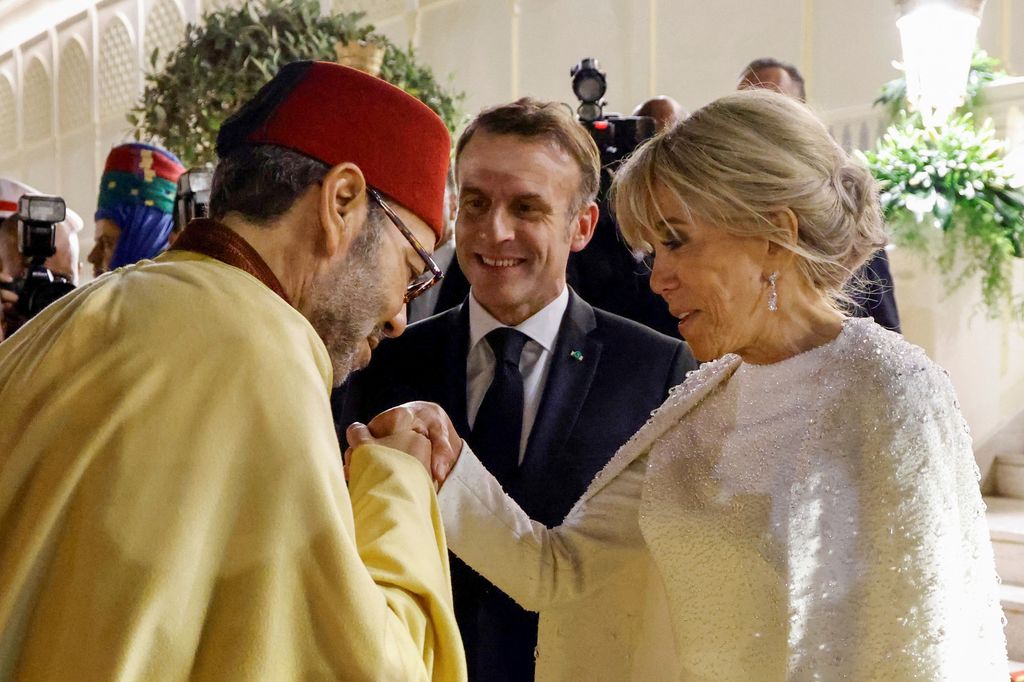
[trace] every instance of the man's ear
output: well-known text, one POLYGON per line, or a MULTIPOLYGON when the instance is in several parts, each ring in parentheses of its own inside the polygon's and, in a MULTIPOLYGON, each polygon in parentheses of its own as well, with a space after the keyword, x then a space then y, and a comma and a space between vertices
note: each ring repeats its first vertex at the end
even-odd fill
MULTIPOLYGON (((787 207, 774 210, 769 216, 769 220, 782 232, 785 244, 795 247, 799 242, 799 221, 794 212, 787 207)), ((793 251, 774 241, 768 241, 768 257, 778 258, 788 262, 793 256, 793 251)))
POLYGON ((344 162, 333 167, 328 171, 321 184, 319 203, 320 226, 323 231, 324 245, 327 257, 331 257, 340 252, 346 252, 352 242, 366 225, 367 198, 366 189, 367 185, 362 172, 355 164, 344 162), (357 219, 361 214, 364 220, 357 219))
POLYGON ((593 237, 598 223, 599 215, 599 208, 595 202, 590 202, 581 209, 573 218, 572 231, 570 238, 570 248, 572 252, 578 252, 584 249, 593 237))

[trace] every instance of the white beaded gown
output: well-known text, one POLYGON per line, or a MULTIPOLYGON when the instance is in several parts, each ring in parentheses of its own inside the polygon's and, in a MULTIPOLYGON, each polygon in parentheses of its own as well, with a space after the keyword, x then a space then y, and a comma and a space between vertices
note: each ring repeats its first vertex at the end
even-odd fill
POLYGON ((526 607, 542 613, 537 679, 824 680, 1006 680, 1006 655, 994 565, 970 440, 947 376, 917 348, 868 320, 848 320, 837 340, 774 365, 754 366, 729 355, 696 371, 609 464, 560 527, 551 530, 529 521, 467 449, 442 489, 440 499, 449 545, 459 556, 526 607), (645 581, 637 569, 645 560, 654 569, 645 581))

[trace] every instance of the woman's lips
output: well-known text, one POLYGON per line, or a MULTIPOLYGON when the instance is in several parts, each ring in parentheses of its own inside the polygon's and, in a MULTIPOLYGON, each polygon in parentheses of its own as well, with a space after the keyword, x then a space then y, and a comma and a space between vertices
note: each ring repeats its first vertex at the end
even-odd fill
POLYGON ((675 315, 679 320, 677 327, 682 333, 685 326, 687 326, 698 313, 700 311, 686 311, 679 314, 675 315))

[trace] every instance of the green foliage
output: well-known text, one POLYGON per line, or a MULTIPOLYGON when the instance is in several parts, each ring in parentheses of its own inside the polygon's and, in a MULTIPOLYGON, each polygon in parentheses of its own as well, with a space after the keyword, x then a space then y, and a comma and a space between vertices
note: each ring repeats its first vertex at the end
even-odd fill
POLYGON ((202 24, 188 26, 182 43, 168 55, 165 67, 155 72, 159 57, 155 50, 149 59, 154 71, 147 75, 145 89, 137 106, 128 115, 138 137, 156 139, 173 151, 190 167, 214 163, 216 135, 223 121, 249 99, 284 65, 295 60, 335 60, 334 43, 366 40, 386 47, 381 77, 414 94, 439 114, 453 133, 461 121, 460 105, 464 95, 439 84, 429 68, 417 63, 411 49, 406 52, 375 32, 373 26, 363 23, 364 12, 321 16, 318 0, 246 0, 241 6, 204 14, 202 24))
POLYGON ((1005 75, 997 61, 978 49, 973 58, 965 103, 946 124, 936 127, 925 127, 919 114, 908 112, 905 78, 887 82, 875 104, 885 106, 894 120, 875 149, 862 154, 880 186, 882 209, 895 243, 920 251, 935 261, 947 279, 948 290, 953 290, 970 280, 980 279, 983 304, 991 318, 1006 314, 1024 322, 1024 299, 1014 292, 1012 283, 1014 258, 1024 258, 1024 196, 1020 182, 1005 164, 1005 144, 997 140, 990 120, 977 127, 974 112, 980 105, 983 87, 1005 75))
POLYGON ((1024 193, 1004 162, 1005 147, 996 137, 990 121, 976 129, 972 113, 965 113, 939 128, 923 128, 917 116, 904 114, 887 131, 875 149, 862 155, 880 185, 882 209, 895 242, 930 254, 948 277, 951 289, 980 276, 983 301, 990 315, 997 316, 1009 307, 1016 318, 1024 320, 1024 301, 1015 297, 1012 288, 1012 259, 1024 257, 1024 193), (937 231, 941 231, 941 239, 933 238, 937 231))

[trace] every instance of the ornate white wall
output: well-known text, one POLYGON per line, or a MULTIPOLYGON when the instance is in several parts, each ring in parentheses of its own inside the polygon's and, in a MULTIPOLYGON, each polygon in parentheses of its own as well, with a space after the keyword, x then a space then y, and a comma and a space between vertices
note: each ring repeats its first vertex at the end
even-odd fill
POLYGON ((164 54, 184 36, 186 21, 195 21, 201 12, 201 0, 67 0, 47 3, 34 0, 8 0, 0 6, 0 175, 19 178, 41 190, 63 195, 72 207, 88 219, 83 239, 83 255, 91 249, 93 228, 88 218, 94 212, 100 171, 109 147, 130 138, 126 112, 137 102, 153 49, 157 48, 164 54))
MULTIPOLYGON (((411 43, 442 78, 451 73, 454 85, 468 93, 466 111, 527 94, 572 102, 568 70, 581 56, 597 56, 608 73, 610 110, 626 111, 653 94, 670 94, 692 109, 732 89, 740 68, 754 57, 770 55, 794 62, 806 73, 811 103, 824 113, 869 104, 881 83, 895 75, 890 61, 900 55, 893 0, 783 0, 771 3, 725 0, 708 3, 695 0, 320 0, 324 9, 363 9, 378 28, 400 43, 411 43)), ((47 191, 62 193, 82 214, 92 213, 97 175, 108 147, 126 138, 125 114, 139 95, 154 47, 166 53, 204 9, 223 7, 239 0, 4 0, 0 5, 0 173, 20 177, 47 191)), ((1011 64, 1024 64, 1024 23, 1024 9, 1012 0, 989 0, 982 23, 981 44, 1011 64)), ((853 146, 872 135, 866 124, 846 141, 853 146)))
MULTIPOLYGON (((572 102, 568 68, 583 56, 597 56, 608 73, 610 111, 626 111, 653 94, 669 94, 691 109, 731 90, 742 67, 754 57, 773 56, 795 63, 807 78, 810 103, 823 114, 846 147, 869 146, 882 128, 879 113, 869 108, 881 84, 897 74, 890 63, 900 55, 893 0, 779 0, 775 2, 672 0, 320 0, 323 9, 364 10, 381 31, 400 44, 411 43, 441 77, 451 74, 454 85, 467 93, 466 112, 526 94, 572 102)), ((127 138, 126 113, 139 95, 153 48, 169 49, 205 8, 220 8, 238 0, 0 0, 0 175, 21 178, 44 191, 61 194, 85 217, 94 212, 99 172, 109 147, 127 138)), ((973 297, 967 292, 945 299, 935 278, 910 255, 894 253, 898 296, 909 337, 950 370, 984 454, 989 440, 1024 404, 1024 341, 1018 329, 972 316, 973 297)), ((980 44, 1014 70, 1024 71, 1024 5, 1021 0, 988 0, 980 31, 980 44)), ((1024 147, 1024 85, 1016 84, 993 95, 992 107, 1001 133, 1024 147)), ((82 253, 91 249, 92 224, 87 220, 82 253)))

